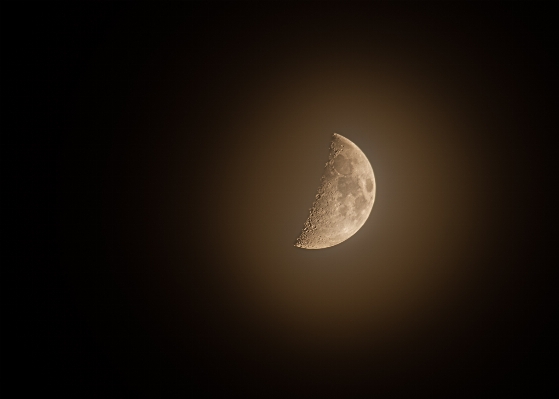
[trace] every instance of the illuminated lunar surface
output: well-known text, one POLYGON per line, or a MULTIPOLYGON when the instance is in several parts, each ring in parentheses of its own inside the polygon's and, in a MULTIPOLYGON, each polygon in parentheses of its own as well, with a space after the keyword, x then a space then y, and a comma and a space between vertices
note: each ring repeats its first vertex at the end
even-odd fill
POLYGON ((296 247, 307 249, 321 249, 336 245, 346 240, 355 234, 364 224, 369 216, 375 199, 376 185, 372 168, 366 156, 353 142, 338 134, 334 133, 330 146, 329 158, 324 170, 317 193, 302 231, 295 244, 296 247))

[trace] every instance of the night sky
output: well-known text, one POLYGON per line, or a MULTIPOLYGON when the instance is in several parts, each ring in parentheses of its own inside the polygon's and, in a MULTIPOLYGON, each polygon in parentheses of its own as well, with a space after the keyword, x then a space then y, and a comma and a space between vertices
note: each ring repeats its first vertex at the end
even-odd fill
POLYGON ((2 390, 16 388, 20 397, 36 394, 73 398, 182 397, 451 397, 546 397, 558 388, 552 377, 552 328, 558 324, 551 249, 557 238, 551 192, 556 182, 551 161, 557 126, 558 47, 551 5, 527 3, 409 3, 345 4, 318 2, 300 3, 257 3, 207 2, 145 5, 131 2, 57 3, 1 3, 2 319, 2 390), (313 201, 334 131, 350 139, 366 154, 376 175, 376 199, 370 217, 358 233, 338 246, 314 251, 293 247, 313 201))

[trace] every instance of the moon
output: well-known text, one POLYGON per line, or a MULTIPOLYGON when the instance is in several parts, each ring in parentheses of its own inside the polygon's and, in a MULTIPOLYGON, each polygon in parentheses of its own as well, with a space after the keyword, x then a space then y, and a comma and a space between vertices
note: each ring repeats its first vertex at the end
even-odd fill
POLYGON ((315 198, 301 233, 296 241, 295 246, 304 249, 323 249, 339 244, 354 235, 364 224, 368 218, 372 209, 376 192, 376 185, 373 170, 365 154, 350 140, 334 132, 330 145, 329 158, 325 166, 315 198))

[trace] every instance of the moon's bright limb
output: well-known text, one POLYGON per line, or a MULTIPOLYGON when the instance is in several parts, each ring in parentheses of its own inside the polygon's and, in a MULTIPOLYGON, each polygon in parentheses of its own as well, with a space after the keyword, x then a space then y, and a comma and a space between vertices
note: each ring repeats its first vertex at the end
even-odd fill
POLYGON ((352 142, 339 134, 334 133, 330 146, 329 160, 326 164, 315 199, 302 231, 295 244, 296 247, 307 249, 321 249, 336 245, 346 240, 356 233, 364 224, 370 213, 375 199, 376 185, 372 167, 364 153, 352 142))

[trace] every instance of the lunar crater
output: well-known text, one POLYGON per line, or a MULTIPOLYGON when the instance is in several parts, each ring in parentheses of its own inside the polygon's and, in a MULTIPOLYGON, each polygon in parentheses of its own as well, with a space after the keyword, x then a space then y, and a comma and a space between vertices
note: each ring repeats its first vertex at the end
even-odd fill
POLYGON ((334 170, 339 174, 345 176, 345 175, 349 175, 351 174, 353 169, 351 161, 349 160, 341 154, 339 154, 335 159, 333 163, 334 170))

